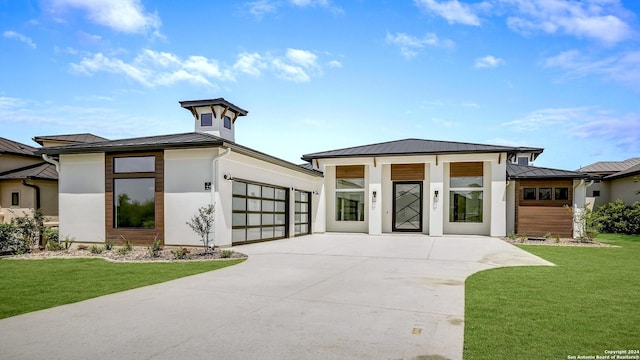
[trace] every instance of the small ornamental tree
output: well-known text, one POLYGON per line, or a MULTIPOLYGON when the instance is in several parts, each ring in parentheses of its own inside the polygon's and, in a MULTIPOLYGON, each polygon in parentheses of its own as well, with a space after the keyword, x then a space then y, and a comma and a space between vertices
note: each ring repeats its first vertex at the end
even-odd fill
POLYGON ((209 251, 210 248, 213 248, 214 244, 214 239, 210 235, 213 229, 214 224, 215 204, 210 204, 204 207, 200 207, 198 210, 198 214, 195 215, 186 223, 201 239, 205 248, 205 253, 209 251))

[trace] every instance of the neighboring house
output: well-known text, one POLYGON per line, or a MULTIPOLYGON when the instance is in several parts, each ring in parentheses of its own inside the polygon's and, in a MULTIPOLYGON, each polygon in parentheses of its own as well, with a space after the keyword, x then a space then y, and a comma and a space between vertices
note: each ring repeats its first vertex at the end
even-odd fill
POLYGON ((0 137, 0 222, 10 222, 12 218, 31 213, 37 208, 41 208, 46 216, 55 218, 58 214, 57 180, 58 176, 53 165, 46 163, 36 152, 36 148, 0 137))
POLYGON ((560 205, 576 206, 584 203, 573 198, 584 194, 585 184, 580 173, 528 166, 544 149, 413 139, 408 139, 304 155, 305 165, 296 165, 235 143, 235 121, 248 112, 222 98, 180 102, 194 117, 195 132, 42 148, 38 151, 59 164, 60 234, 75 237, 78 241, 95 242, 129 240, 137 244, 148 244, 158 238, 166 245, 197 245, 201 242, 186 223, 203 205, 216 204, 214 234, 216 246, 225 246, 325 232, 356 232, 372 234, 399 232, 414 232, 438 236, 449 234, 469 234, 505 236, 508 231, 526 230, 528 235, 542 235, 552 230, 564 236, 571 236, 571 215, 567 209, 561 216, 556 210, 560 205), (522 214, 528 212, 536 219, 566 218, 555 227, 545 228, 527 223, 522 214), (535 201, 529 192, 535 186, 535 201))
MULTIPOLYGON (((12 218, 26 214, 30 214, 36 209, 40 208, 51 224, 56 225, 58 214, 58 173, 53 164, 47 162, 36 152, 40 149, 0 137, 0 223, 9 222, 12 218)), ((69 134, 71 135, 41 136, 32 139, 43 147, 95 141, 103 141, 107 139, 91 134, 69 134)))
POLYGON ((640 201, 640 197, 637 193, 640 188, 640 181, 637 180, 640 175, 640 156, 622 161, 609 161, 597 162, 581 168, 578 171, 589 174, 593 182, 589 187, 587 193, 587 201, 592 208, 596 208, 604 204, 620 200, 630 205, 637 201, 640 201))

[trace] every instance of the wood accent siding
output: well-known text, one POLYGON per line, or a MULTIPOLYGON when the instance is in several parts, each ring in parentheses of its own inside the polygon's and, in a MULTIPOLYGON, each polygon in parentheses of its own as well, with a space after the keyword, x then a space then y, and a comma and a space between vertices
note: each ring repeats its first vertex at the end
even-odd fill
POLYGON ((570 210, 564 206, 573 206, 573 180, 556 180, 552 179, 546 180, 542 179, 540 180, 521 180, 516 182, 516 198, 515 217, 516 221, 515 228, 516 233, 531 236, 543 236, 548 233, 565 237, 573 237, 573 218, 570 210), (555 188, 568 188, 568 200, 523 200, 523 188, 551 188, 553 193, 555 188))
POLYGON ((411 181, 424 180, 425 176, 425 164, 421 163, 415 164, 391 164, 391 181, 411 181))
POLYGON ((450 176, 453 177, 483 176, 483 162, 455 162, 450 164, 450 176))
POLYGON ((543 236, 548 233, 555 235, 559 235, 562 237, 572 237, 573 231, 573 224, 572 215, 569 209, 561 207, 529 206, 520 206, 518 209, 518 214, 517 233, 529 236, 543 236))
POLYGON ((164 244, 164 151, 156 152, 113 153, 105 153, 105 228, 106 240, 118 243, 122 243, 125 239, 135 245, 151 245, 156 237, 164 244), (114 228, 114 212, 113 208, 114 186, 114 179, 118 178, 154 178, 155 184, 154 204, 155 208, 155 229, 128 229, 114 228), (115 157, 133 157, 136 156, 155 156, 155 171, 150 173, 122 173, 114 174, 113 167, 115 157))
POLYGON ((341 165, 343 166, 336 166, 336 178, 340 179, 340 178, 344 179, 365 178, 365 169, 364 165, 345 165, 347 166, 341 165))

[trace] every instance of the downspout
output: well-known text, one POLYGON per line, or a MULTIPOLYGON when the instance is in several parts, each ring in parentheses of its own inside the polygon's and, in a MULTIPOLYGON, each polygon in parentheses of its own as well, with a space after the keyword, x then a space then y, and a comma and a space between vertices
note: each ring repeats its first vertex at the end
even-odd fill
MULTIPOLYGON (((36 198, 36 204, 35 211, 39 211, 37 210, 41 208, 41 196, 40 187, 34 184, 30 184, 26 182, 26 179, 22 179, 22 185, 33 188, 35 190, 36 198)), ((43 246, 43 235, 41 229, 42 224, 40 222, 38 225, 37 223, 39 230, 38 229, 39 242, 38 246, 43 246)))
POLYGON ((212 205, 215 204, 215 193, 217 190, 218 185, 217 182, 218 164, 219 160, 227 156, 231 153, 231 148, 227 148, 227 149, 224 153, 214 156, 211 161, 212 161, 212 173, 211 196, 211 201, 212 205))
POLYGON ((57 161, 50 157, 46 154, 42 154, 42 157, 45 162, 49 163, 54 165, 57 173, 60 173, 60 165, 59 161, 57 161))

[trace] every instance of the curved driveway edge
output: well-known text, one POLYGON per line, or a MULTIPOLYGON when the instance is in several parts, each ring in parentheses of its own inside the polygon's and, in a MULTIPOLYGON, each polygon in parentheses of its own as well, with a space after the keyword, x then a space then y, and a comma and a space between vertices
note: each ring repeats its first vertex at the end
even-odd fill
POLYGON ((464 325, 464 280, 477 271, 503 266, 534 265, 554 265, 498 239, 476 236, 429 237, 424 235, 388 235, 376 236, 328 233, 236 247, 237 251, 248 253, 249 259, 241 264, 219 270, 45 310, 0 320, 0 358, 9 359, 350 359, 462 359, 464 325))

